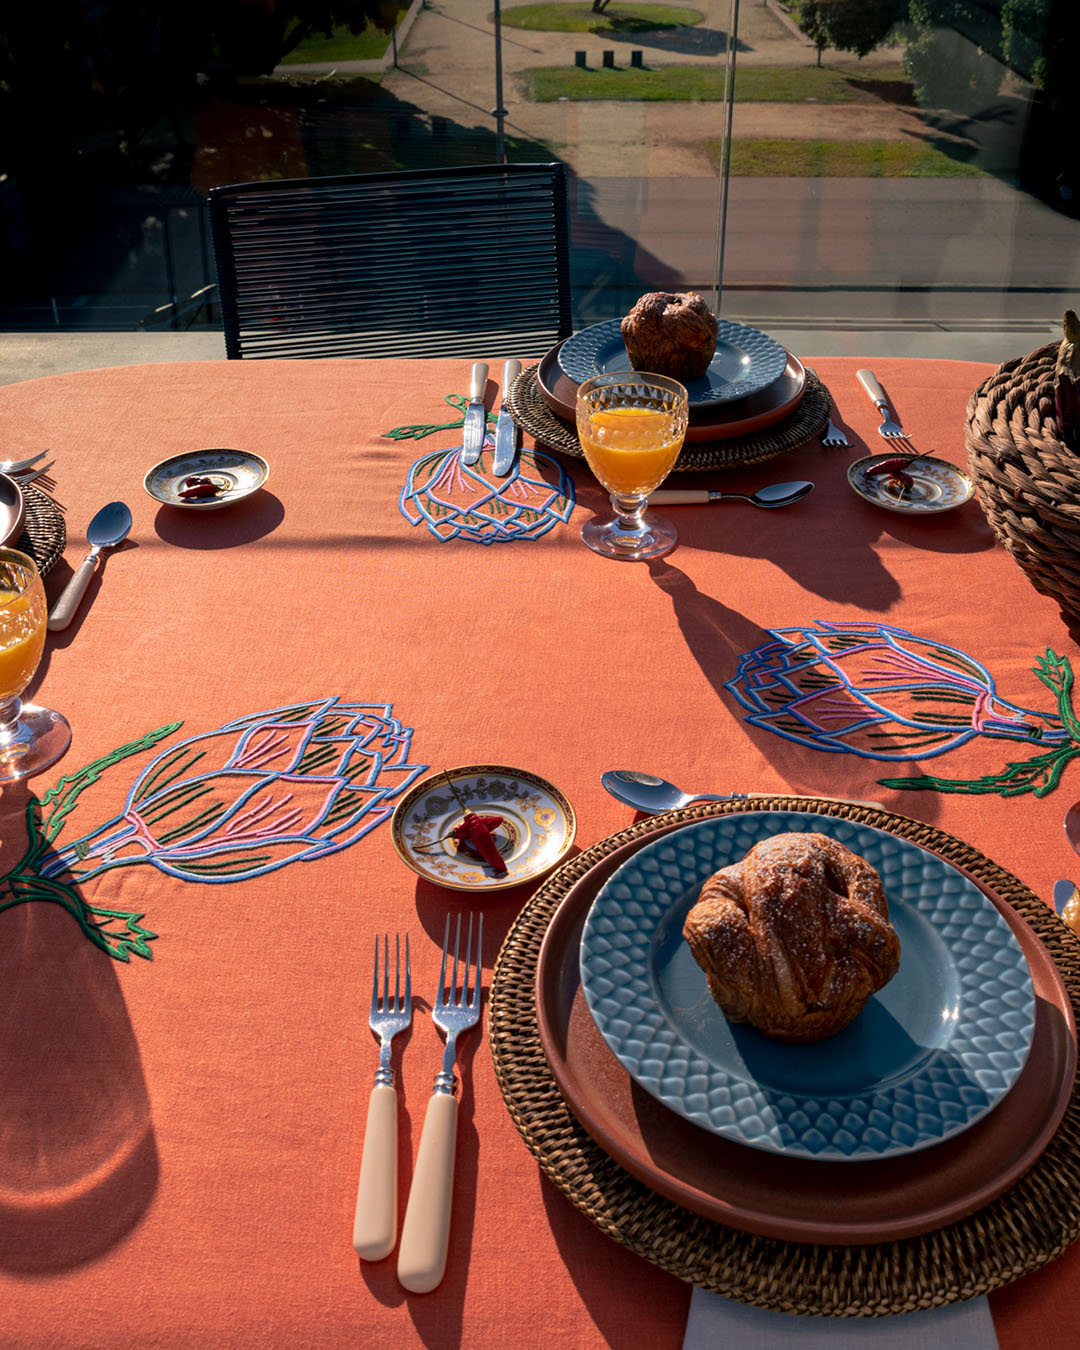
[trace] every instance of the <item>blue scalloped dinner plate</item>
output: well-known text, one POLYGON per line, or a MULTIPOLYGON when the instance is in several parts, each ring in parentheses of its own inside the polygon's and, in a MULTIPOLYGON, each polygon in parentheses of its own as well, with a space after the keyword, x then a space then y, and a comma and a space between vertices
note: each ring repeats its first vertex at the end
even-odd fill
POLYGON ((579 960, 586 1002, 605 1041, 635 1081, 675 1112, 714 1133, 756 1148, 788 1155, 842 1161, 885 1158, 928 1148, 967 1129, 998 1105, 1020 1076, 1033 1039, 1035 1007, 1031 976, 1019 945, 996 908, 965 875, 935 855, 883 831, 839 818, 796 812, 759 812, 715 818, 688 825, 640 849, 602 888, 588 913, 579 960), (710 874, 741 859, 761 838, 792 831, 824 832, 866 859, 880 874, 902 950, 899 971, 842 1033, 811 1045, 789 1045, 769 1039, 750 1026, 730 1024, 716 1005, 681 933, 683 922, 710 874))
MULTIPOLYGON (((767 388, 785 372, 789 354, 780 344, 756 328, 719 319, 716 353, 705 375, 686 383, 691 408, 702 409, 731 402, 767 388)), ((564 373, 579 384, 598 374, 631 369, 631 364, 620 331, 621 320, 615 319, 590 326, 564 340, 558 351, 557 360, 564 373)))

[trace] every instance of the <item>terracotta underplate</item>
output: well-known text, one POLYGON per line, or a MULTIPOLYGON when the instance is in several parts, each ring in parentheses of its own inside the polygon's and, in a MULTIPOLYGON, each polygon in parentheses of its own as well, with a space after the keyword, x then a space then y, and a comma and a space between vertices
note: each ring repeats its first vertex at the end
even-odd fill
MULTIPOLYGON (((690 423, 685 438, 686 443, 701 443, 750 435, 782 420, 798 406, 805 392, 807 372, 799 359, 789 353, 787 366, 783 374, 766 389, 723 407, 690 411, 690 423)), ((576 419, 575 407, 578 384, 563 372, 558 362, 559 343, 542 358, 537 367, 537 384, 544 399, 556 414, 573 425, 576 419)))
POLYGON ((1058 1127, 1070 1097, 1077 1061, 1076 1028, 1068 995, 1050 955, 1029 927, 994 893, 973 878, 1010 925, 1028 962, 1037 999, 1033 1047, 1017 1084, 996 1109, 962 1134, 930 1149, 888 1160, 830 1162, 783 1157, 715 1136, 669 1110, 632 1080, 605 1044, 588 1011, 580 983, 579 948, 585 917, 600 887, 629 856, 668 830, 661 827, 604 858, 567 893, 545 936, 537 963, 536 994, 539 1034, 554 1077, 570 1109, 594 1140, 628 1172, 662 1195, 703 1216, 735 1228, 783 1240, 843 1244, 887 1242, 928 1232, 975 1212, 1013 1185, 1038 1157, 1058 1127))

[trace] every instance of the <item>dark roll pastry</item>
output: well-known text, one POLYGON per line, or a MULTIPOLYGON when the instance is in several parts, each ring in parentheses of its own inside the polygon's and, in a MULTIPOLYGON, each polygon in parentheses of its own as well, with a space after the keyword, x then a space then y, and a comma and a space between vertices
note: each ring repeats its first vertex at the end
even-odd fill
POLYGON ((715 353, 718 328, 717 320, 697 293, 660 292, 643 295, 621 322, 620 329, 633 369, 666 375, 682 382, 704 375, 715 353))
POLYGON ((897 973, 901 945, 888 919, 887 901, 876 869, 840 843, 819 833, 790 833, 773 836, 755 845, 741 862, 724 868, 707 879, 684 924, 683 934, 706 977, 711 994, 731 1022, 749 1022, 769 1037, 791 1043, 813 1042, 838 1033, 857 1016, 872 995, 897 973))

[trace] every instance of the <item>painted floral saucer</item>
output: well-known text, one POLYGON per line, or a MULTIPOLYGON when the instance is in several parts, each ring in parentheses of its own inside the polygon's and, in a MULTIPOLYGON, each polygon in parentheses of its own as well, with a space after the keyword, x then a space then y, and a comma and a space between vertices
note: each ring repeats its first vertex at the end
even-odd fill
POLYGON ((151 497, 165 505, 204 512, 231 505, 248 496, 263 486, 269 477, 269 464, 262 457, 248 451, 220 448, 181 453, 162 461, 147 472, 144 478, 144 488, 151 497), (182 494, 189 479, 205 480, 217 490, 210 495, 185 498, 182 494))
POLYGON ((888 453, 866 456, 851 463, 847 470, 847 480, 854 491, 866 501, 889 510, 909 514, 932 514, 954 509, 971 499, 975 490, 973 480, 959 467, 933 456, 914 456, 903 465, 903 471, 911 482, 898 482, 887 474, 871 472, 876 466, 903 457, 888 453))
POLYGON ((398 803, 391 821, 392 841, 397 852, 408 867, 425 879, 453 889, 484 892, 502 890, 533 879, 552 868, 570 850, 576 831, 576 818, 571 804, 558 788, 531 772, 500 765, 471 765, 440 772, 416 783, 398 803), (488 863, 469 844, 458 840, 453 833, 468 812, 503 818, 492 830, 494 844, 508 868, 504 874, 488 863))

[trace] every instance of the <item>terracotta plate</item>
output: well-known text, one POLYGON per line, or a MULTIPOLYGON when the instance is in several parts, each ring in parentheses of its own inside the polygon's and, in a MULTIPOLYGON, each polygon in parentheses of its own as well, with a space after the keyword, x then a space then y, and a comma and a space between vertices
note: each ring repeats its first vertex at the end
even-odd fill
POLYGON ((785 1240, 842 1244, 891 1241, 930 1231, 976 1211, 1007 1190, 1032 1164, 1055 1132, 1068 1103, 1076 1070, 1076 1027, 1067 993, 1050 955, 1021 918, 977 881, 1016 935, 1030 969, 1037 998, 1033 1049, 1016 1085, 995 1110, 966 1131, 937 1146, 901 1157, 855 1163, 818 1161, 766 1153, 714 1135, 675 1114, 633 1082, 606 1045, 589 1014, 580 984, 579 948, 586 915, 601 886, 632 854, 675 824, 641 837, 605 858, 571 889, 551 922, 537 962, 536 995, 539 1030, 552 1073, 571 1110, 595 1141, 630 1173, 662 1195, 706 1217, 740 1229, 785 1240))
MULTIPOLYGON (((689 426, 685 440, 689 443, 701 443, 749 435, 781 421, 797 408, 805 392, 806 371, 800 360, 789 353, 785 370, 768 388, 729 404, 710 409, 691 409, 689 426)), ((544 399, 556 414, 573 425, 576 419, 575 406, 578 384, 564 373, 558 361, 561 342, 542 358, 537 368, 537 384, 544 399)))
POLYGON ((25 521, 25 502, 19 483, 6 475, 0 473, 0 545, 15 544, 21 535, 25 521))

